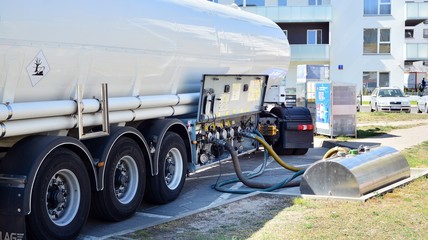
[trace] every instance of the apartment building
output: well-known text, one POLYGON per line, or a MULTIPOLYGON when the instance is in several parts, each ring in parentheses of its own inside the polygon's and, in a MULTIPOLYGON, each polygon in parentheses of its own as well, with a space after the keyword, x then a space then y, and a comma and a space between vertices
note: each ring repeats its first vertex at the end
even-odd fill
POLYGON ((329 69, 329 78, 331 82, 351 83, 357 85, 357 93, 368 94, 377 86, 396 86, 406 90, 413 89, 427 76, 428 68, 428 7, 428 1, 424 0, 412 1, 394 0, 252 0, 210 0, 222 4, 236 4, 243 10, 264 16, 274 21, 284 30, 291 47, 291 62, 286 84, 288 88, 295 88, 297 80, 297 65, 326 65, 329 69))

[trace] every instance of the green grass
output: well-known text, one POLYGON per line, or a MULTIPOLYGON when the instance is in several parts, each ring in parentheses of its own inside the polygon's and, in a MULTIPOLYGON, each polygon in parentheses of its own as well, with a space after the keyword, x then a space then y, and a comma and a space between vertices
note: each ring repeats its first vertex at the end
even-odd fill
POLYGON ((378 112, 358 112, 356 116, 357 118, 357 123, 375 123, 382 122, 387 123, 395 121, 402 121, 421 120, 428 120, 428 114, 412 114, 404 113, 400 112, 400 113, 378 112))
POLYGON ((416 146, 409 149, 406 149, 401 152, 406 158, 410 166, 410 167, 417 168, 428 168, 428 142, 424 142, 421 144, 416 146))
POLYGON ((395 129, 399 129, 401 127, 391 126, 369 126, 365 127, 361 127, 357 128, 357 137, 360 138, 364 138, 376 136, 387 133, 395 129))

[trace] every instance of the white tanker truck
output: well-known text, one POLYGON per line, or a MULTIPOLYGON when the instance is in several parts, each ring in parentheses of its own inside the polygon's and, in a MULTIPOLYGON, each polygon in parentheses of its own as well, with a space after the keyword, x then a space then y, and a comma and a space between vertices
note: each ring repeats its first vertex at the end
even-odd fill
POLYGON ((220 147, 212 144, 211 139, 228 141, 240 155, 259 149, 256 141, 241 136, 240 132, 260 131, 277 152, 284 154, 304 154, 313 144, 313 127, 309 112, 304 108, 289 108, 281 106, 285 99, 282 89, 290 59, 289 45, 281 29, 268 19, 228 7, 201 0, 130 0, 54 1, 50 0, 22 1, 0 0, 0 239, 67 239, 77 237, 87 218, 90 211, 102 219, 118 221, 133 215, 143 199, 156 203, 166 203, 177 198, 183 186, 186 174, 194 171, 199 167, 231 157, 220 147), (266 111, 267 104, 275 105, 270 112, 266 111))

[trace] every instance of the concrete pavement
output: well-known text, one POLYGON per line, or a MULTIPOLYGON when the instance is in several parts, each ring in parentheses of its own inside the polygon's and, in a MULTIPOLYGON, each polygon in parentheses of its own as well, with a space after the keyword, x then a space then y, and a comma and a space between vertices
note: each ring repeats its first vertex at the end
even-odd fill
MULTIPOLYGON (((369 125, 387 125, 392 126, 415 125, 421 125, 419 126, 403 129, 398 129, 394 130, 389 133, 373 137, 361 139, 353 139, 346 142, 340 141, 328 140, 320 138, 316 138, 315 143, 316 147, 323 147, 328 148, 332 147, 336 145, 347 146, 352 148, 356 148, 360 145, 367 145, 372 146, 376 145, 389 146, 394 148, 400 151, 422 143, 423 142, 428 141, 428 120, 415 120, 411 121, 387 122, 381 122, 373 124, 366 124, 369 125)), ((360 127, 364 124, 359 124, 360 127)))

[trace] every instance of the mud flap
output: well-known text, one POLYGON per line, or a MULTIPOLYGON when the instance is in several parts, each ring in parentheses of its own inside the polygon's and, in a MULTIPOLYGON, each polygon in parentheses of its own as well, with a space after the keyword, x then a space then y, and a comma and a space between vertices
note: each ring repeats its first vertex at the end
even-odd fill
POLYGON ((26 236, 26 216, 29 210, 24 207, 24 188, 26 184, 26 176, 20 175, 0 174, 0 240, 10 239, 11 240, 28 239, 26 236))
POLYGON ((0 214, 0 239, 20 240, 29 239, 26 235, 26 225, 25 216, 23 215, 12 215, 0 214))

